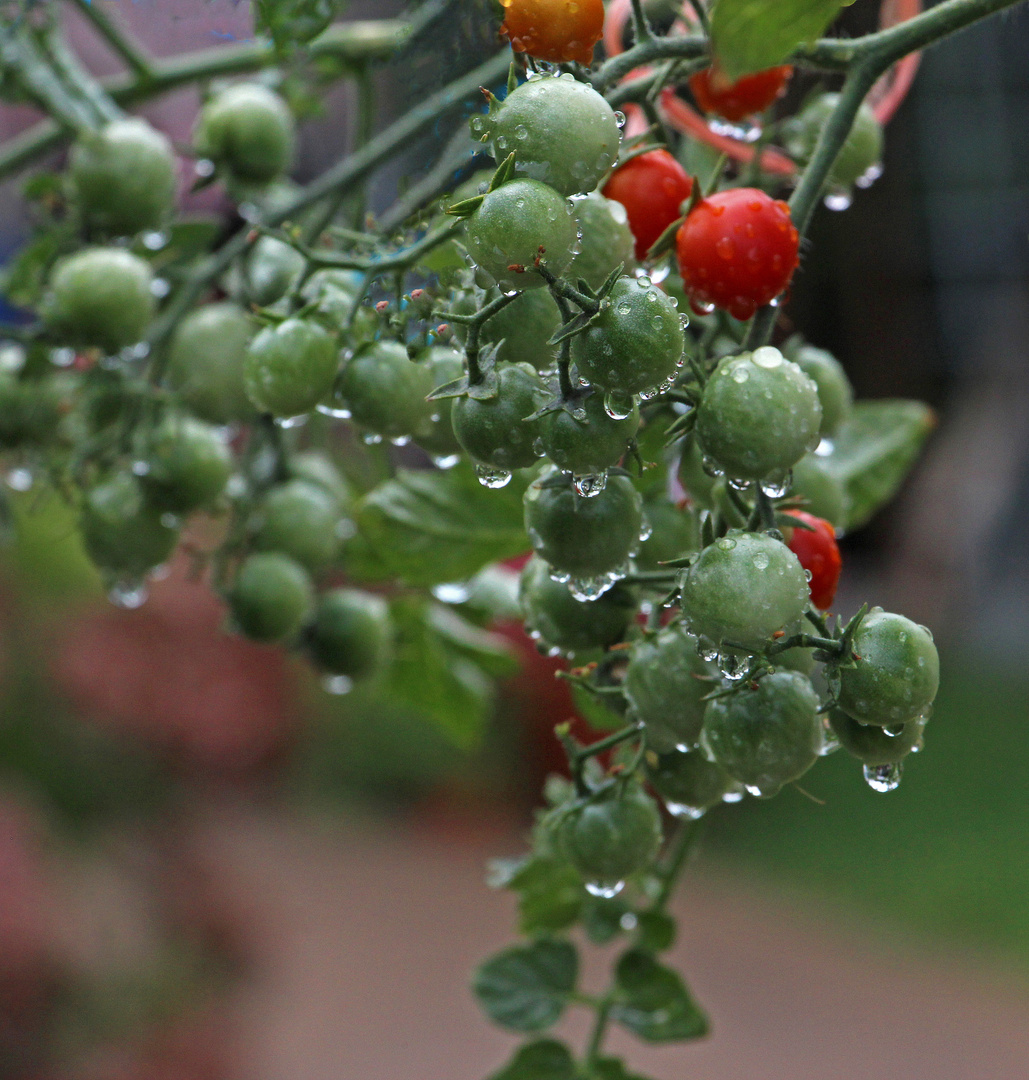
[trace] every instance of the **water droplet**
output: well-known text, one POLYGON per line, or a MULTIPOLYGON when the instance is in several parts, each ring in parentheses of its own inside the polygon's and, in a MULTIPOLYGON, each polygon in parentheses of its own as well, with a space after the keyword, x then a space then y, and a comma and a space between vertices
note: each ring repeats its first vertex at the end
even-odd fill
POLYGON ((752 481, 744 478, 730 477, 727 482, 732 489, 739 492, 744 492, 750 489, 752 481))
POLYGON ((740 802, 744 797, 745 791, 742 785, 735 783, 722 795, 722 802, 728 804, 734 804, 740 802))
POLYGON ((722 537, 715 542, 715 546, 721 550, 727 552, 732 551, 737 545, 736 540, 730 537, 722 537))
POLYGON ((742 363, 737 365, 730 375, 735 383, 742 385, 748 381, 750 377, 750 373, 745 363, 742 363))
POLYGON ((792 485, 793 476, 791 470, 787 470, 784 474, 779 477, 771 477, 767 478, 761 482, 761 490, 768 498, 780 498, 786 495, 792 485))
POLYGON ((158 277, 151 281, 149 289, 151 295, 158 299, 162 299, 169 294, 171 287, 167 279, 158 277))
POLYGON ((665 800, 665 806, 669 814, 677 818, 691 820, 698 820, 706 813, 705 809, 665 800))
POLYGON ((475 464, 475 472, 479 483, 488 488, 493 489, 503 488, 510 482, 512 475, 509 471, 486 465, 475 464))
POLYGON ((581 602, 592 602, 597 600, 615 584, 606 575, 586 578, 570 578, 567 584, 572 596, 581 602))
POLYGON ((817 456, 828 457, 834 452, 834 441, 828 438, 822 438, 817 445, 814 452, 817 456))
POLYGON ((201 178, 206 178, 212 176, 215 171, 215 164, 211 159, 201 158, 195 161, 194 166, 195 175, 201 178))
POLYGON ((620 111, 615 111, 614 115, 616 123, 619 128, 623 128, 626 122, 626 117, 624 113, 620 111))
POLYGON ((160 515, 160 522, 162 526, 168 529, 176 529, 180 527, 181 521, 177 515, 170 512, 165 512, 160 515))
POLYGON ((861 189, 867 189, 877 180, 882 176, 883 171, 883 167, 881 163, 873 163, 855 182, 856 186, 861 189))
POLYGON ((631 932, 636 929, 638 922, 637 916, 631 912, 626 912, 620 917, 619 922, 621 929, 627 932, 631 932))
POLYGON ((603 492, 606 487, 608 477, 606 471, 596 474, 577 475, 573 477, 573 487, 577 494, 584 498, 592 498, 603 492))
POLYGON ((853 199, 851 192, 846 189, 838 188, 830 191, 825 196, 823 201, 826 208, 832 211, 839 212, 845 211, 851 207, 853 199))
POLYGON ((746 792, 752 796, 759 798, 763 796, 764 792, 760 787, 753 785, 745 785, 746 792))
POLYGON ((169 235, 165 232, 157 230, 143 232, 142 239, 143 246, 150 251, 157 251, 161 249, 168 243, 169 235))
POLYGON ((150 464, 145 460, 140 459, 133 462, 131 466, 132 473, 138 477, 143 477, 149 474, 150 470, 150 464))
POLYGON ((472 592, 465 583, 444 583, 436 586, 431 589, 433 596, 442 603, 451 604, 461 604, 467 601, 472 592))
POLYGON ((338 407, 322 403, 320 403, 315 406, 316 411, 321 414, 336 419, 350 419, 352 415, 350 408, 338 407))
POLYGON ((402 447, 408 445, 411 441, 412 436, 408 435, 393 436, 389 440, 391 444, 398 447, 402 447))
POLYGON ((644 515, 641 522, 641 528, 638 537, 640 543, 646 542, 651 536, 653 532, 653 527, 649 519, 644 515))
POLYGON ((718 463, 711 457, 705 454, 702 458, 702 470, 709 476, 716 479, 724 476, 724 471, 718 463))
POLYGON ((723 676, 730 681, 738 681, 746 676, 750 666, 750 655, 733 650, 723 650, 718 653, 717 664, 723 676))
POLYGON ((761 126, 753 123, 742 124, 731 122, 717 118, 710 118, 707 123, 711 131, 717 135, 744 142, 753 142, 760 138, 762 131, 761 126))
POLYGON ((309 418, 308 414, 304 413, 292 417, 276 418, 275 422, 278 427, 285 429, 291 429, 300 427, 307 423, 309 418))
POLYGON ((770 558, 768 553, 764 551, 759 551, 754 555, 752 560, 753 564, 757 569, 762 570, 767 569, 770 563, 770 558))
POLYGON ((779 350, 770 346, 763 346, 754 351, 752 355, 752 362, 757 366, 769 370, 775 369, 784 363, 784 358, 779 350))
POLYGON ((19 466, 9 470, 6 476, 6 482, 11 489, 15 491, 22 492, 28 491, 32 486, 34 482, 34 476, 32 470, 24 466, 19 466))
POLYGON ((111 603, 124 609, 133 610, 142 606, 148 598, 148 591, 146 585, 139 581, 118 581, 109 589, 108 596, 111 603))
POLYGON ((378 445, 383 441, 383 437, 379 433, 367 432, 362 435, 362 441, 367 445, 378 445))
POLYGON ((620 391, 610 391, 605 394, 604 401, 604 410, 611 419, 620 420, 627 418, 632 412, 634 405, 633 395, 620 391))
POLYGON ((586 890, 594 897, 605 899, 612 899, 618 895, 624 887, 624 881, 619 881, 611 884, 596 882, 591 882, 586 884, 586 890))
POLYGON ((350 692, 353 687, 353 680, 345 675, 339 674, 334 675, 326 675, 322 680, 321 684, 324 690, 328 693, 337 696, 341 696, 350 692))
POLYGON ((874 791, 882 793, 892 791, 899 786, 902 774, 902 767, 899 762, 886 765, 864 765, 863 772, 865 781, 874 791))
POLYGON ((50 354, 50 360, 56 366, 62 368, 67 368, 74 364, 76 357, 75 349, 64 347, 60 347, 52 350, 50 354))
POLYGON ((715 644, 705 637, 698 638, 697 647, 698 653, 703 660, 710 663, 716 661, 719 655, 719 650, 715 644))
POLYGON ((438 469, 445 470, 451 469, 459 463, 460 459, 460 454, 432 456, 433 463, 438 469))

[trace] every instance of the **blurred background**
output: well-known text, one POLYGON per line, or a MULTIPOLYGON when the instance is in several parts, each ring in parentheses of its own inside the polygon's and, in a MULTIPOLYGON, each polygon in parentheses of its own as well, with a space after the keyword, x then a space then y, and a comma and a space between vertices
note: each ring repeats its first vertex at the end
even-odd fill
MULTIPOLYGON (((551 729, 574 709, 562 685, 515 624, 498 626, 523 665, 486 704, 482 741, 459 745, 425 713, 356 694, 333 698, 283 653, 223 635, 220 604, 176 564, 139 611, 109 606, 61 501, 38 486, 14 494, 15 528, 0 556, 0 1077, 44 1080, 458 1080, 499 1068, 512 1040, 490 1028, 465 988, 472 965, 513 938, 513 903, 484 885, 484 860, 518 852, 543 775, 560 764, 551 729)), ((860 397, 922 397, 938 410, 940 424, 921 463, 894 506, 845 542, 841 610, 850 614, 865 598, 933 626, 946 672, 924 754, 911 762, 898 792, 874 795, 846 755, 835 755, 770 804, 752 800, 714 813, 677 905, 683 924, 675 957, 715 1022, 706 1044, 655 1051, 612 1043, 648 1074, 696 1078, 1011 1078, 1024 1075, 1029 977, 1029 663, 1029 90, 1029 12, 1024 7, 932 50, 888 132, 884 176, 843 215, 820 210, 786 315, 800 331, 843 361, 860 397)), ((379 125, 489 53, 496 21, 486 0, 459 3, 416 53, 374 71, 379 125)), ((249 5, 241 0, 98 0, 158 56, 244 40, 252 35, 249 5)), ((341 84, 303 129, 298 180, 319 173, 353 140, 353 90, 341 84)), ((376 176, 370 204, 381 211, 452 133, 437 130, 376 176)), ((16 179, 0 185, 0 262, 25 241, 29 226, 16 179)), ((187 141, 198 98, 184 90, 141 111, 176 140, 187 141)), ((119 66, 82 21, 69 14, 69 35, 92 71, 113 74, 119 66)), ((0 105, 0 137, 7 138, 37 119, 30 110, 0 105)), ((858 0, 845 16, 850 34, 873 27, 879 4, 858 0)), ((374 0, 348 5, 347 18, 386 17, 400 5, 374 0)), ((229 211, 217 188, 192 198, 196 209, 229 211)))

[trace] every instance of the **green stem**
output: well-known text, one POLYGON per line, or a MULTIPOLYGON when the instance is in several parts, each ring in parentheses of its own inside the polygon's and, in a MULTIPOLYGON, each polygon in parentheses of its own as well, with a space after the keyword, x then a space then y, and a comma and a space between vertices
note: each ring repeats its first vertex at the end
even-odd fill
POLYGON ((708 14, 702 0, 687 0, 696 15, 702 31, 706 36, 710 37, 710 24, 708 14))
POLYGON ((632 740, 642 734, 644 727, 640 721, 621 729, 602 739, 587 746, 577 749, 574 763, 577 768, 589 758, 604 752, 624 742, 632 740))
POLYGON ((95 130, 102 119, 89 102, 74 94, 58 77, 52 66, 26 33, 8 33, 0 45, 0 60, 14 74, 24 91, 41 107, 56 119, 55 127, 62 124, 66 134, 95 130))
POLYGON ((132 40, 109 16, 97 0, 70 0, 80 13, 90 22, 116 54, 120 56, 137 77, 144 81, 152 79, 151 62, 139 45, 132 40))
POLYGON ((680 822, 678 830, 669 845, 664 862, 657 872, 660 883, 660 887, 650 907, 651 912, 662 912, 667 905, 689 857, 702 831, 703 818, 694 820, 684 820, 680 822))
POLYGON ((643 9, 642 0, 631 0, 631 19, 636 43, 648 42, 654 39, 654 34, 650 27, 643 9))
POLYGON ((597 1004, 594 1024, 587 1045, 585 1063, 588 1069, 595 1066, 600 1056, 610 1017, 610 1012, 614 1003, 611 996, 606 996, 597 1004))
POLYGON ((516 299, 521 293, 507 294, 502 293, 479 310, 468 324, 468 329, 465 345, 465 350, 468 367, 468 380, 471 385, 476 385, 482 382, 484 376, 478 362, 479 351, 479 339, 482 326, 494 315, 516 299))
POLYGON ((792 648, 799 647, 818 649, 831 653, 842 654, 841 642, 835 639, 802 633, 779 640, 765 649, 765 655, 770 658, 792 648))
POLYGON ((43 43, 54 69, 76 96, 87 102, 98 117, 105 121, 120 119, 124 114, 100 83, 79 63, 78 59, 67 46, 61 34, 55 31, 47 36, 43 43))

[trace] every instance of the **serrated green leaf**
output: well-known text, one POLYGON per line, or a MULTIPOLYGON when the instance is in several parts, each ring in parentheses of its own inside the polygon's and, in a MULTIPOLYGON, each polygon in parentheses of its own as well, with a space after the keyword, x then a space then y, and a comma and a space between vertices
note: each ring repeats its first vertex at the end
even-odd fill
POLYGON ((575 1080, 576 1070, 574 1059, 568 1047, 559 1041, 548 1039, 541 1039, 524 1045, 517 1050, 509 1063, 499 1071, 491 1075, 489 1080, 575 1080))
POLYGON ((552 1026, 560 1017, 575 986, 578 970, 578 957, 575 949, 569 942, 541 939, 530 944, 508 948, 490 958, 479 967, 473 978, 473 990, 480 1004, 489 1017, 499 1025, 516 1031, 533 1032, 552 1026))
POLYGON ((643 1040, 656 1043, 700 1038, 708 1033, 709 1027, 706 1016, 693 1000, 680 977, 674 970, 659 963, 647 952, 634 948, 623 955, 616 966, 615 978, 621 999, 612 1009, 610 1016, 643 1040))
POLYGON ((832 453, 821 460, 843 481, 849 500, 846 527, 848 531, 864 525, 880 509, 893 498, 913 466, 925 442, 936 425, 935 413, 926 405, 916 401, 891 399, 857 402, 850 415, 834 436, 832 453))
POLYGON ((451 649, 466 656, 491 677, 498 678, 511 677, 519 671, 519 664, 507 639, 475 625, 450 608, 439 604, 430 604, 426 609, 426 620, 430 627, 435 630, 451 649))
POLYGON ((828 27, 843 8, 854 0, 717 0, 711 15, 712 50, 720 67, 731 80, 782 63, 800 44, 816 40, 828 27))

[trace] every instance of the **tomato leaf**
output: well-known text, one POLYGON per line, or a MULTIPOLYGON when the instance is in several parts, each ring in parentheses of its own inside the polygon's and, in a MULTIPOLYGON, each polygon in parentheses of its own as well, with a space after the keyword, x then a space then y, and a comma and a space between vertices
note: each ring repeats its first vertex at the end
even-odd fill
POLYGON ((499 1071, 491 1075, 490 1080, 575 1080, 577 1073, 573 1056, 566 1045, 558 1041, 549 1039, 540 1039, 524 1045, 517 1050, 509 1063, 499 1071))
POLYGON ((696 1039, 707 1035, 709 1027, 705 1014, 693 1000, 680 977, 675 971, 659 963, 647 952, 634 948, 622 955, 616 966, 615 980, 622 999, 612 1008, 611 1017, 645 1041, 654 1043, 696 1039))
POLYGON ((890 399, 858 402, 848 418, 834 436, 832 453, 822 460, 844 483, 849 499, 846 527, 848 531, 863 526, 881 508, 893 498, 913 466, 936 421, 934 412, 923 402, 890 399))
POLYGON ((782 63, 799 45, 816 40, 830 25, 843 7, 848 6, 854 0, 717 0, 711 15, 711 33, 713 53, 723 71, 732 80, 782 63))
POLYGON ((578 972, 578 958, 575 948, 570 942, 541 939, 530 944, 512 947, 494 955, 478 968, 473 979, 473 990, 480 1004, 489 1017, 499 1025, 516 1031, 529 1032, 542 1030, 553 1025, 560 1017, 575 986, 578 972))
POLYGON ((530 935, 560 931, 572 925, 579 917, 586 896, 580 876, 567 864, 543 855, 533 855, 513 864, 495 864, 489 883, 518 893, 519 928, 522 933, 530 935))

